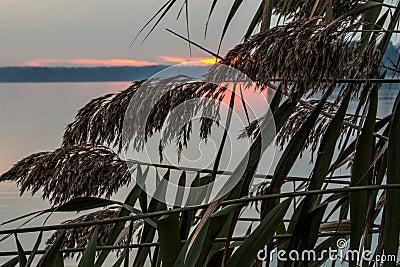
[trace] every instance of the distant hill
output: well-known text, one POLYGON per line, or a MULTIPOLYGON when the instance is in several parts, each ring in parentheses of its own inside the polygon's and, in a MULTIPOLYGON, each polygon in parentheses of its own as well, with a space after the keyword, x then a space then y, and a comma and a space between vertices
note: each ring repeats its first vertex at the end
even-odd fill
MULTIPOLYGON (((0 67, 0 82, 82 82, 95 82, 118 81, 132 81, 146 79, 163 70, 169 67, 165 65, 154 66, 134 67, 130 66, 124 67, 0 67)), ((205 72, 210 67, 194 66, 183 66, 185 75, 186 74, 196 78, 205 72)))
POLYGON ((169 66, 148 66, 144 67, 0 67, 0 82, 91 82, 114 81, 130 81, 146 79, 169 66))

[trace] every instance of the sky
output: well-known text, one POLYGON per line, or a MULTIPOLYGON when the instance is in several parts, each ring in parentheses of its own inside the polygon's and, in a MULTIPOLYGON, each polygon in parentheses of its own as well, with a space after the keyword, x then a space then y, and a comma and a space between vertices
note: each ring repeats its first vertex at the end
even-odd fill
MULTIPOLYGON (((186 35, 186 26, 184 13, 176 20, 180 8, 184 0, 178 0, 176 5, 144 43, 142 41, 147 31, 130 46, 134 38, 141 28, 167 0, 56 0, 0 0, 0 66, 100 66, 133 65, 137 66, 180 63, 187 61, 199 61, 210 62, 210 55, 194 47, 190 56, 187 43, 167 32, 164 28, 169 28, 178 33, 186 35)), ((233 1, 229 0, 221 0, 217 2, 214 14, 211 18, 206 40, 204 34, 205 25, 212 0, 190 0, 189 5, 189 23, 191 39, 196 42, 213 51, 217 51, 219 41, 224 23, 233 1)), ((237 15, 232 22, 222 45, 221 55, 241 41, 253 15, 261 0, 248 0, 239 10, 237 15)))

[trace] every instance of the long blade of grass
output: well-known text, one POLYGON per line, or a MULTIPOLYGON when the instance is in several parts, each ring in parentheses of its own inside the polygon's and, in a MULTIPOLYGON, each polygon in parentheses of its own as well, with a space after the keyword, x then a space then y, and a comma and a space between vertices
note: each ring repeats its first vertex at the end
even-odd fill
POLYGON ((191 263, 189 265, 195 266, 194 263, 196 263, 196 266, 202 266, 206 263, 207 257, 214 245, 214 240, 218 237, 225 237, 227 232, 232 224, 231 222, 234 213, 241 209, 244 205, 242 203, 229 205, 216 212, 211 216, 209 226, 207 229, 204 239, 196 239, 192 248, 187 256, 187 263, 191 263))
POLYGON ((96 225, 95 229, 84 252, 80 261, 78 265, 78 267, 94 267, 95 261, 95 256, 97 243, 98 233, 98 225, 96 225))
MULTIPOLYGON (((378 102, 378 93, 377 88, 375 85, 372 89, 370 96, 368 113, 363 127, 361 133, 357 142, 355 154, 351 171, 352 176, 351 181, 352 186, 358 185, 360 186, 368 184, 369 175, 368 175, 372 157, 374 139, 373 134, 378 102)), ((367 192, 352 192, 350 195, 350 216, 351 226, 350 249, 358 250, 363 230, 365 226, 365 218, 367 203, 367 192)), ((356 261, 350 261, 350 266, 356 266, 356 261)))
MULTIPOLYGON (((362 43, 360 47, 360 53, 364 51, 367 46, 370 39, 372 33, 373 32, 369 31, 375 28, 375 24, 381 11, 383 5, 377 6, 370 9, 366 10, 363 16, 363 23, 364 23, 362 28, 363 32, 362 31, 361 39, 362 43)), ((383 0, 379 0, 375 2, 378 2, 383 3, 383 0)), ((361 55, 362 54, 359 54, 358 59, 361 55)), ((385 15, 382 16, 385 17, 385 15)))
POLYGON ((207 19, 205 26, 204 39, 206 38, 209 22, 212 14, 215 8, 217 1, 218 0, 213 0, 212 4, 211 5, 209 13, 207 19))
POLYGON ((62 252, 59 252, 57 255, 55 265, 55 267, 64 267, 64 256, 62 252))
MULTIPOLYGON (((295 231, 295 227, 297 226, 297 221, 298 223, 299 219, 302 209, 303 204, 304 206, 304 201, 301 201, 298 205, 293 214, 291 217, 291 219, 286 231, 282 231, 284 232, 282 233, 291 234, 295 231)), ((288 251, 289 244, 290 240, 288 240, 278 245, 278 249, 288 251)), ((284 262, 279 262, 278 265, 280 267, 284 266, 284 262)), ((284 229, 279 229, 278 227, 278 230, 282 230, 284 229)))
MULTIPOLYGON (((254 169, 258 163, 260 158, 262 154, 268 146, 275 138, 267 134, 271 127, 275 127, 277 133, 281 128, 294 109, 296 105, 295 101, 288 99, 274 112, 274 120, 268 120, 264 122, 261 126, 260 132, 261 132, 252 144, 249 150, 242 160, 238 165, 231 175, 229 180, 236 180, 236 176, 244 171, 244 177, 246 177, 246 173, 254 169), (261 136, 265 137, 269 140, 263 140, 263 143, 261 143, 261 136)), ((223 197, 210 203, 207 209, 204 213, 195 231, 189 244, 191 244, 197 236, 208 220, 214 212, 218 206, 220 202, 224 200, 223 197)), ((251 182, 245 180, 243 184, 248 184, 251 182)), ((251 179, 253 177, 249 176, 247 178, 251 179)))
MULTIPOLYGON (((223 254, 225 250, 224 248, 224 244, 220 243, 215 243, 207 256, 205 263, 208 266, 223 266, 223 262, 224 256, 223 254)), ((233 249, 234 248, 239 246, 244 242, 240 241, 236 241, 231 244, 226 254, 228 259, 232 253, 233 249)), ((253 224, 252 222, 245 233, 245 236, 250 236, 253 224)))
MULTIPOLYGON (((26 221, 20 226, 22 226, 26 224, 35 218, 48 213, 57 212, 61 212, 80 211, 93 209, 110 205, 114 204, 118 204, 118 202, 111 202, 107 199, 87 197, 80 197, 71 200, 59 206, 51 208, 33 212, 18 217, 4 222, 0 226, 4 225, 23 219, 28 217, 33 216, 33 217, 26 221)), ((1 238, 0 242, 6 239, 5 238, 1 238)), ((130 206, 125 206, 128 208, 130 206)))
POLYGON ((245 99, 244 98, 243 91, 242 93, 242 88, 240 87, 239 93, 240 91, 240 96, 243 108, 245 112, 246 117, 248 125, 251 123, 250 120, 248 111, 245 99))
POLYGON ((120 267, 122 264, 124 260, 127 253, 129 253, 129 250, 127 249, 125 249, 123 253, 119 256, 118 260, 111 266, 114 267, 120 267))
POLYGON ((147 34, 143 40, 143 42, 145 41, 154 30, 156 27, 165 16, 168 12, 173 6, 176 2, 176 0, 170 0, 170 2, 169 4, 165 9, 153 26, 147 34))
POLYGON ((219 210, 212 215, 212 217, 216 217, 230 214, 246 206, 248 204, 242 203, 239 203, 235 204, 229 205, 219 210))
POLYGON ((180 8, 177 16, 176 19, 177 21, 179 19, 184 7, 186 3, 185 1, 184 1, 181 6, 181 8, 180 8))
MULTIPOLYGON (((220 143, 219 149, 215 158, 210 182, 214 181, 217 174, 218 169, 222 155, 231 121, 233 112, 235 95, 236 89, 237 84, 235 83, 232 91, 230 100, 228 113, 226 119, 226 123, 224 133, 220 143)), ((210 203, 210 205, 205 212, 198 226, 193 235, 194 239, 190 240, 189 247, 189 252, 191 248, 201 229, 205 223, 210 217, 217 207, 221 199, 216 199, 210 203)), ((207 191, 208 195, 212 192, 208 192, 207 191)))
MULTIPOLYGON (((44 214, 54 212, 67 212, 78 211, 76 212, 87 210, 103 207, 116 204, 122 207, 126 210, 132 212, 140 214, 142 212, 132 207, 134 206, 129 204, 102 198, 92 197, 77 197, 59 206, 30 213, 4 222, 0 225, 4 225, 26 218, 30 216, 35 215, 33 218, 37 217, 44 214)), ((155 225, 155 222, 148 221, 149 224, 155 225)))
MULTIPOLYGON (((308 190, 320 190, 327 175, 328 175, 329 169, 340 133, 351 96, 351 90, 347 90, 344 98, 335 116, 331 121, 322 139, 318 153, 318 154, 310 180, 308 190)), ((320 225, 325 209, 320 209, 319 212, 314 212, 310 214, 312 209, 318 204, 319 197, 311 196, 305 198, 301 207, 301 211, 293 234, 289 246, 288 250, 298 249, 298 246, 301 240, 303 245, 302 249, 309 249, 313 248, 317 240, 319 231, 318 225, 320 225)))
MULTIPOLYGON (((250 185, 258 164, 258 161, 253 167, 249 169, 249 171, 245 173, 244 177, 241 179, 244 181, 239 182, 235 189, 231 191, 227 199, 236 199, 248 196, 249 192, 250 185)), ((222 258, 222 267, 224 267, 229 256, 230 256, 231 252, 230 246, 233 234, 240 217, 241 207, 232 207, 235 208, 232 218, 228 226, 229 227, 228 232, 223 236, 226 236, 225 246, 222 258)), ((219 211, 220 212, 230 207, 227 207, 219 211)), ((261 158, 261 155, 258 156, 261 158)), ((255 151, 258 152, 260 151, 255 151)))
POLYGON ((243 1, 244 0, 235 0, 231 8, 225 23, 223 29, 219 44, 217 54, 219 54, 222 43, 223 40, 227 31, 228 27, 230 24, 233 18, 241 5, 243 1))
MULTIPOLYGON (((189 19, 189 13, 188 4, 188 0, 185 0, 185 13, 186 23, 187 39, 190 40, 190 36, 189 19)), ((192 55, 192 53, 191 44, 192 43, 188 42, 189 53, 191 57, 192 55)))
POLYGON ((178 187, 174 203, 174 209, 177 208, 181 207, 183 203, 184 193, 184 188, 186 184, 186 171, 182 171, 178 184, 179 187, 178 187))
POLYGON ((260 224, 254 231, 241 245, 234 253, 229 259, 226 265, 230 267, 236 267, 251 266, 255 262, 258 251, 271 241, 274 234, 276 230, 281 222, 289 207, 292 200, 289 198, 278 205, 264 218, 260 224))
MULTIPOLYGON (((44 209, 46 210, 37 211, 22 215, 23 216, 19 216, 1 223, 0 226, 1 226, 17 221, 28 217, 33 216, 33 218, 35 218, 46 213, 50 212, 53 209, 44 209)), ((29 220, 31 220, 30 218, 29 220)))
MULTIPOLYGON (((120 222, 115 224, 109 236, 105 245, 113 245, 117 239, 120 233, 124 229, 125 222, 120 222)), ((136 184, 132 189, 126 198, 124 203, 131 206, 134 206, 142 190, 140 186, 136 184)), ((98 257, 95 266, 100 267, 104 262, 110 252, 109 250, 103 250, 98 257)), ((149 168, 146 168, 145 172, 142 173, 140 165, 138 165, 137 170, 137 177, 139 184, 146 179, 148 174, 149 168)), ((129 216, 130 212, 128 210, 123 209, 122 208, 118 216, 119 217, 129 216)))
POLYGON ((207 194, 207 189, 205 186, 210 183, 211 179, 211 174, 201 177, 199 172, 197 174, 191 185, 186 203, 186 206, 192 206, 194 202, 195 203, 200 203, 203 199, 207 199, 209 197, 207 194))
POLYGON ((27 262, 25 266, 28 267, 30 267, 36 255, 40 244, 42 240, 43 232, 44 231, 40 231, 38 236, 33 248, 27 262))
MULTIPOLYGON (((226 121, 223 135, 220 144, 217 154, 215 158, 210 182, 214 182, 215 179, 218 171, 220 162, 225 145, 226 140, 228 136, 228 133, 231 123, 235 100, 237 83, 235 81, 234 84, 233 89, 231 92, 231 96, 229 104, 229 109, 226 117, 226 121)), ((211 194, 211 191, 207 193, 211 194)))
POLYGON ((130 221, 128 231, 128 237, 126 243, 126 247, 125 251, 128 253, 125 253, 124 261, 124 265, 125 267, 129 267, 129 257, 130 259, 129 251, 129 247, 131 243, 133 234, 133 221, 130 221))
POLYGON ((173 266, 177 258, 182 247, 179 228, 179 217, 175 214, 163 216, 157 221, 160 249, 160 253, 162 261, 164 266, 168 267, 173 266))
MULTIPOLYGON (((268 189, 268 194, 273 194, 279 192, 282 185, 284 181, 300 153, 303 148, 304 144, 320 114, 328 97, 329 97, 333 89, 331 87, 323 96, 317 105, 296 133, 291 139, 279 161, 274 173, 271 183, 268 189)), ((265 216, 272 208, 275 204, 275 200, 271 201, 267 201, 263 202, 263 207, 262 216, 265 216)))
POLYGON ((309 190, 316 190, 321 188, 326 176, 328 175, 329 169, 333 156, 336 146, 337 141, 339 138, 341 130, 348 106, 349 106, 351 96, 351 92, 352 91, 348 90, 335 116, 331 121, 321 142, 320 147, 313 172, 310 181, 309 190))
MULTIPOLYGON (((194 222, 195 215, 196 211, 194 210, 190 210, 188 211, 182 212, 182 214, 180 220, 180 230, 181 240, 185 240, 189 237, 190 230, 194 222)), ((191 188, 195 187, 199 184, 198 181, 200 178, 200 173, 197 173, 196 176, 191 185, 191 188)), ((189 194, 187 200, 193 199, 193 191, 191 190, 190 189, 189 194)), ((184 179, 186 180, 186 171, 184 179)), ((181 183, 182 182, 183 184, 183 180, 179 182, 181 183)), ((180 177, 183 179, 183 176, 180 177)), ((188 201, 185 203, 188 204, 188 201)))
MULTIPOLYGON (((186 263, 185 261, 187 252, 190 251, 189 248, 189 246, 190 242, 185 242, 185 243, 180 252, 175 263, 174 262, 174 267, 186 267, 186 263)), ((200 244, 203 243, 204 239, 208 229, 210 222, 208 219, 202 228, 200 232, 199 231, 198 237, 197 239, 200 244)), ((197 250, 196 251, 201 249, 202 248, 194 247, 196 248, 191 248, 195 250, 197 250)), ((198 256, 198 254, 194 253, 192 255, 198 256)), ((193 233, 192 236, 188 239, 193 239, 193 233)))
POLYGON ((126 254, 129 253, 129 250, 125 249, 122 254, 118 257, 117 261, 111 266, 113 267, 120 267, 124 261, 126 254))
POLYGON ((263 1, 262 1, 251 21, 247 30, 244 36, 244 40, 248 39, 251 36, 255 29, 258 24, 260 23, 263 10, 264 4, 263 6, 263 1))
MULTIPOLYGON (((140 243, 151 243, 153 240, 157 229, 146 224, 145 224, 143 228, 142 234, 141 236, 140 243)), ((168 170, 160 181, 156 186, 156 192, 153 194, 161 199, 166 193, 167 188, 165 183, 169 180, 170 174, 170 170, 168 170)), ((149 247, 140 247, 137 252, 136 257, 134 261, 133 266, 143 266, 149 253, 150 249, 149 247)), ((148 212, 153 212, 167 209, 166 204, 157 199, 154 196, 150 201, 148 209, 148 212)), ((153 218, 158 220, 158 217, 153 218)), ((158 173, 155 174, 158 176, 158 173)))
POLYGON ((269 30, 271 22, 272 12, 274 1, 275 0, 264 0, 263 13, 262 12, 261 27, 261 31, 269 30))
POLYGON ((208 53, 214 57, 216 57, 218 59, 222 59, 224 58, 218 55, 218 54, 211 51, 212 50, 207 49, 202 46, 183 36, 167 28, 166 27, 166 31, 167 31, 180 38, 199 48, 204 51, 208 53))
MULTIPOLYGON (((384 250, 387 255, 397 255, 399 246, 400 220, 392 218, 398 212, 398 208, 400 201, 400 195, 398 190, 386 190, 385 220, 384 250)), ((387 152, 387 184, 400 183, 400 169, 399 167, 400 157, 400 94, 399 92, 393 112, 393 117, 389 137, 389 146, 387 152)), ((389 267, 392 264, 388 264, 389 267)))
MULTIPOLYGON (((348 159, 353 152, 355 148, 356 143, 355 139, 353 142, 344 149, 341 152, 333 164, 330 166, 329 171, 330 172, 334 171, 336 169, 344 164, 345 164, 347 157, 348 159)), ((378 121, 375 126, 374 132, 377 132, 390 122, 392 116, 390 115, 389 115, 384 118, 378 121)))
MULTIPOLYGON (((183 264, 185 261, 185 257, 187 257, 186 262, 197 261, 197 266, 201 266, 207 262, 207 256, 214 247, 219 245, 213 242, 216 237, 225 237, 232 217, 230 212, 239 209, 243 206, 240 202, 239 205, 229 205, 217 212, 212 214, 209 220, 206 220, 205 226, 206 230, 200 230, 205 232, 200 232, 195 240, 192 235, 186 242, 178 257, 176 264, 183 264), (191 248, 188 251, 191 240, 194 240, 191 248)), ((232 191, 228 194, 227 199, 236 199, 239 195, 243 182, 239 182, 232 191)), ((188 223, 191 217, 185 215, 189 212, 184 212, 183 217, 188 223)), ((181 223, 181 233, 184 229, 185 224, 181 223)), ((191 210, 189 214, 193 216, 195 212, 191 210)), ((205 216, 203 213, 202 220, 205 216)))
POLYGON ((77 212, 85 210, 103 207, 116 204, 121 206, 127 209, 128 210, 134 210, 130 206, 119 202, 107 199, 94 197, 79 197, 71 200, 66 203, 54 208, 55 211, 62 212, 66 212, 77 211, 77 212))
POLYGON ((333 24, 348 17, 352 17, 354 16, 362 13, 370 9, 380 6, 382 6, 382 3, 371 1, 369 1, 359 6, 340 16, 332 22, 330 23, 333 24))
POLYGON ((62 244, 66 233, 64 230, 57 238, 51 246, 41 258, 37 266, 38 267, 56 266, 57 258, 59 254, 60 248, 61 250, 62 244))
POLYGON ((6 262, 1 266, 3 267, 14 267, 18 264, 19 260, 19 259, 18 255, 17 257, 15 257, 6 262))
POLYGON ((200 232, 197 237, 192 244, 192 245, 188 250, 185 261, 185 267, 194 267, 197 262, 197 261, 201 255, 201 251, 203 250, 203 244, 205 243, 205 239, 210 236, 209 232, 212 221, 208 220, 204 227, 202 227, 200 232))
POLYGON ((170 4, 172 0, 168 0, 153 16, 139 31, 132 42, 131 41, 130 48, 137 39, 140 35, 147 27, 161 12, 170 4))
MULTIPOLYGON (((78 211, 108 206, 113 205, 117 205, 130 212, 136 214, 143 214, 143 212, 137 209, 132 206, 122 202, 109 199, 102 198, 96 197, 79 197, 53 209, 56 211, 60 212, 67 211, 78 211)), ((156 228, 156 223, 152 220, 146 217, 145 222, 155 228, 156 228)))
MULTIPOLYGON (((365 226, 362 238, 362 243, 361 249, 367 250, 371 250, 369 246, 371 245, 371 238, 369 238, 370 234, 376 218, 381 211, 381 208, 377 209, 377 199, 378 192, 370 192, 369 195, 368 208, 368 212, 366 216, 366 226, 365 226)), ((380 158, 377 161, 375 168, 378 171, 374 172, 373 182, 378 185, 382 184, 383 179, 386 173, 387 165, 387 154, 385 151, 382 156, 376 156, 380 158)), ((385 142, 386 146, 388 144, 385 142)))
POLYGON ((14 235, 15 237, 17 247, 19 260, 20 266, 25 266, 27 262, 26 254, 17 236, 17 234, 14 235))
POLYGON ((395 10, 390 20, 389 24, 379 44, 378 45, 376 52, 379 61, 382 62, 385 52, 390 42, 393 32, 393 30, 397 27, 399 19, 400 19, 400 6, 398 3, 395 10))

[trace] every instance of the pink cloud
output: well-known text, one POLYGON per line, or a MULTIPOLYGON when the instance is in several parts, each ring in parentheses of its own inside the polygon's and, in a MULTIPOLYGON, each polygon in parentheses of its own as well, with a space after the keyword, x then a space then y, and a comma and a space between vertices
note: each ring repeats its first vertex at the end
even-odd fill
POLYGON ((128 59, 110 59, 104 60, 90 59, 86 58, 84 59, 77 59, 69 60, 69 63, 75 65, 99 66, 147 66, 158 65, 158 63, 148 61, 144 61, 128 59))
POLYGON ((81 58, 77 59, 44 59, 29 61, 25 62, 20 65, 25 66, 37 67, 42 66, 97 66, 152 66, 160 64, 158 63, 149 61, 145 61, 129 59, 107 59, 103 60, 99 59, 81 58))
POLYGON ((21 64, 23 66, 37 67, 49 65, 60 63, 62 61, 55 59, 42 59, 44 60, 40 60, 28 61, 21 64))

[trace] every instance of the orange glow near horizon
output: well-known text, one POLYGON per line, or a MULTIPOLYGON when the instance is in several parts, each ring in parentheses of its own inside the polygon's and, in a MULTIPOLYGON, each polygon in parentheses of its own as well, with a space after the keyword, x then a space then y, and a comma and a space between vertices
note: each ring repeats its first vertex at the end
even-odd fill
POLYGON ((29 61, 25 62, 20 65, 25 66, 34 67, 51 66, 108 66, 154 66, 160 64, 156 62, 127 59, 107 59, 103 60, 86 58, 81 58, 79 59, 70 59, 66 60, 60 59, 44 59, 29 61))
POLYGON ((190 58, 178 57, 164 56, 160 56, 161 59, 166 62, 173 63, 177 63, 181 64, 190 63, 196 65, 212 65, 221 60, 214 58, 190 58))

